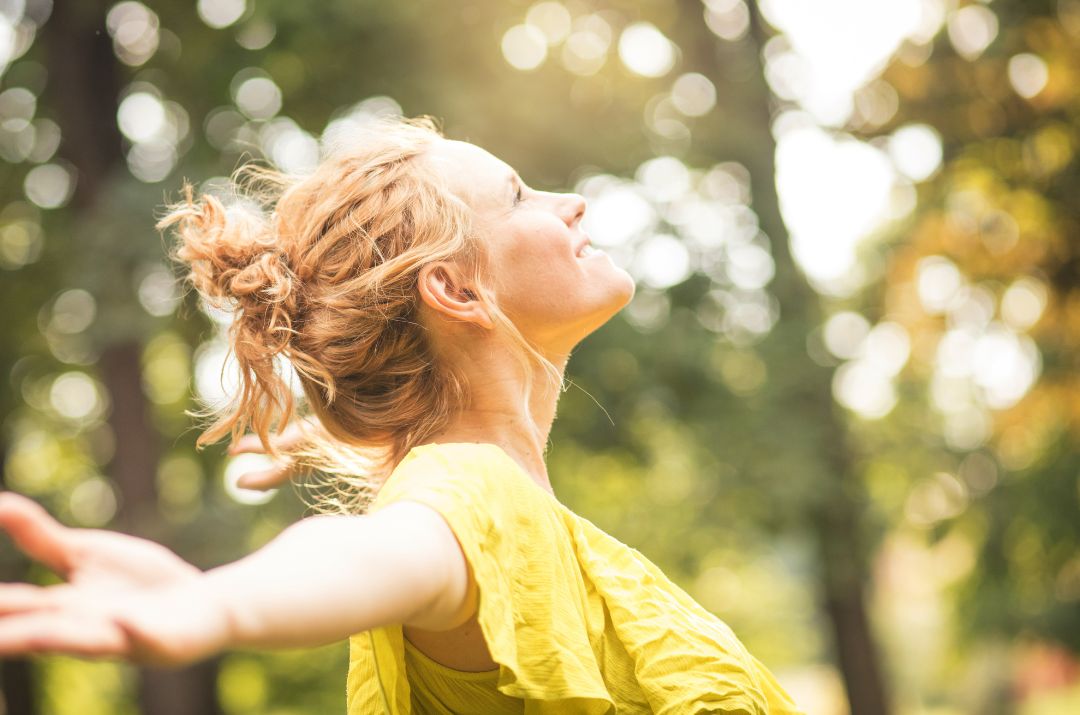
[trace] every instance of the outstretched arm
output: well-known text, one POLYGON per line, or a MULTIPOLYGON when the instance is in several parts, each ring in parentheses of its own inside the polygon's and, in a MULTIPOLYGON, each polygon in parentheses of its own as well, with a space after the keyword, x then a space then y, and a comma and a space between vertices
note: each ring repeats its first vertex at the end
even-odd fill
POLYGON ((25 553, 57 572, 67 583, 46 587, 17 584, 0 584, 0 655, 29 652, 61 652, 90 656, 119 656, 138 661, 171 664, 188 663, 229 647, 301 647, 325 644, 374 627, 398 622, 431 630, 449 629, 465 621, 475 608, 476 595, 461 548, 443 518, 425 505, 399 501, 370 516, 318 516, 295 523, 263 548, 241 560, 204 573, 152 542, 108 531, 64 528, 34 502, 10 493, 0 494, 0 525, 25 553))
POLYGON ((370 516, 317 516, 293 524, 268 546, 237 562, 208 572, 205 579, 212 592, 223 595, 234 645, 258 647, 286 647, 324 644, 383 624, 402 623, 430 630, 451 629, 468 619, 475 595, 469 594, 468 572, 464 555, 448 525, 438 513, 419 503, 397 502, 370 516))

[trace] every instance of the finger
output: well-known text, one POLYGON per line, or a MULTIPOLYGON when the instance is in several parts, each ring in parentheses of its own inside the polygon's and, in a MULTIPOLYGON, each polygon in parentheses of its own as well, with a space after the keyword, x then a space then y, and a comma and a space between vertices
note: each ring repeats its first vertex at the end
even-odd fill
POLYGON ((0 528, 8 532, 20 550, 62 576, 71 569, 72 541, 69 537, 70 530, 55 520, 37 503, 27 498, 12 492, 2 492, 0 496, 0 528))
POLYGON ((237 486, 244 489, 265 490, 276 488, 291 478, 292 465, 283 465, 270 469, 245 473, 237 479, 237 486))
POLYGON ((9 616, 0 619, 0 657, 28 653, 61 653, 91 657, 122 655, 131 650, 128 640, 122 629, 110 621, 98 618, 91 618, 84 614, 77 615, 49 612, 9 616))
POLYGON ((52 609, 60 605, 69 587, 65 585, 44 587, 20 583, 5 583, 0 585, 0 616, 29 611, 40 611, 52 609))
MULTIPOLYGON (((289 425, 282 431, 276 433, 272 432, 268 434, 268 440, 275 449, 287 451, 300 445, 308 437, 305 428, 306 422, 297 422, 289 425)), ((258 435, 254 432, 244 435, 228 446, 228 454, 233 455, 244 453, 256 453, 263 454, 267 451, 258 435)))

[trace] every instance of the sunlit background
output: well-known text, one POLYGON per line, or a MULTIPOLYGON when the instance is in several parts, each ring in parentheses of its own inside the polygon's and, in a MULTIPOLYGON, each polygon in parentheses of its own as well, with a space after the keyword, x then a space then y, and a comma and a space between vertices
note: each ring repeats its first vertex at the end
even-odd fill
MULTIPOLYGON (((185 295, 153 219, 186 178, 229 201, 229 172, 252 158, 300 175, 357 137, 357 128, 382 115, 434 114, 451 137, 476 142, 513 164, 531 185, 585 195, 587 233, 639 283, 633 304, 575 352, 548 459, 556 491, 567 505, 642 551, 730 625, 811 715, 1054 715, 1080 712, 1080 258, 1079 243, 1080 0, 728 0, 290 3, 286 0, 121 1, 6 0, 0 3, 0 290, 5 310, 0 347, 0 460, 4 487, 32 495, 72 525, 126 529, 164 542, 201 567, 215 566, 256 548, 305 511, 302 493, 244 491, 235 481, 264 458, 195 450, 192 410, 224 401, 238 383, 225 335, 230 319, 185 295)), ((344 709, 345 646, 310 651, 231 654, 173 675, 55 657, 5 661, 0 669, 6 714, 336 713, 344 709)), ((3 579, 48 579, 5 547, 0 556, 3 579)))

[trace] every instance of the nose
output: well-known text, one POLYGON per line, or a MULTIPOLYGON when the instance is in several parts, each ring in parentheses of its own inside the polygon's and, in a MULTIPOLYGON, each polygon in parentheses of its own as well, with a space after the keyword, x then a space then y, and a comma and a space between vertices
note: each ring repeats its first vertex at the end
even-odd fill
POLYGON ((563 219, 571 229, 580 222, 585 212, 586 206, 586 201, 584 197, 575 193, 563 194, 564 199, 562 204, 563 219))

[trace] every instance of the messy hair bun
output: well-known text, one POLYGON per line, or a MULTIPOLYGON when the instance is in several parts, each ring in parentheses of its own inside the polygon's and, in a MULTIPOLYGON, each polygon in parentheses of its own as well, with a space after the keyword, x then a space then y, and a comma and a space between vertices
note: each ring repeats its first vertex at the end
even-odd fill
MULTIPOLYGON (((198 441, 202 445, 253 430, 272 454, 269 433, 291 421, 298 406, 278 364, 287 359, 301 380, 307 406, 328 438, 306 456, 321 455, 323 468, 341 457, 341 450, 349 445, 381 448, 372 473, 384 473, 412 448, 443 428, 468 397, 464 379, 436 358, 417 318, 419 268, 428 262, 454 258, 471 268, 479 282, 481 255, 471 225, 472 211, 446 188, 435 171, 415 160, 441 135, 431 119, 383 121, 352 148, 325 160, 312 174, 298 179, 264 168, 245 168, 234 181, 240 200, 227 206, 212 194, 196 197, 190 184, 159 224, 159 229, 175 226, 179 241, 174 256, 188 268, 190 282, 208 304, 234 313, 228 337, 242 376, 240 390, 227 405, 210 414, 212 421, 198 441)), ((351 506, 355 511, 371 493, 362 479, 360 493, 351 506)), ((498 323, 513 328, 480 291, 498 323)))

